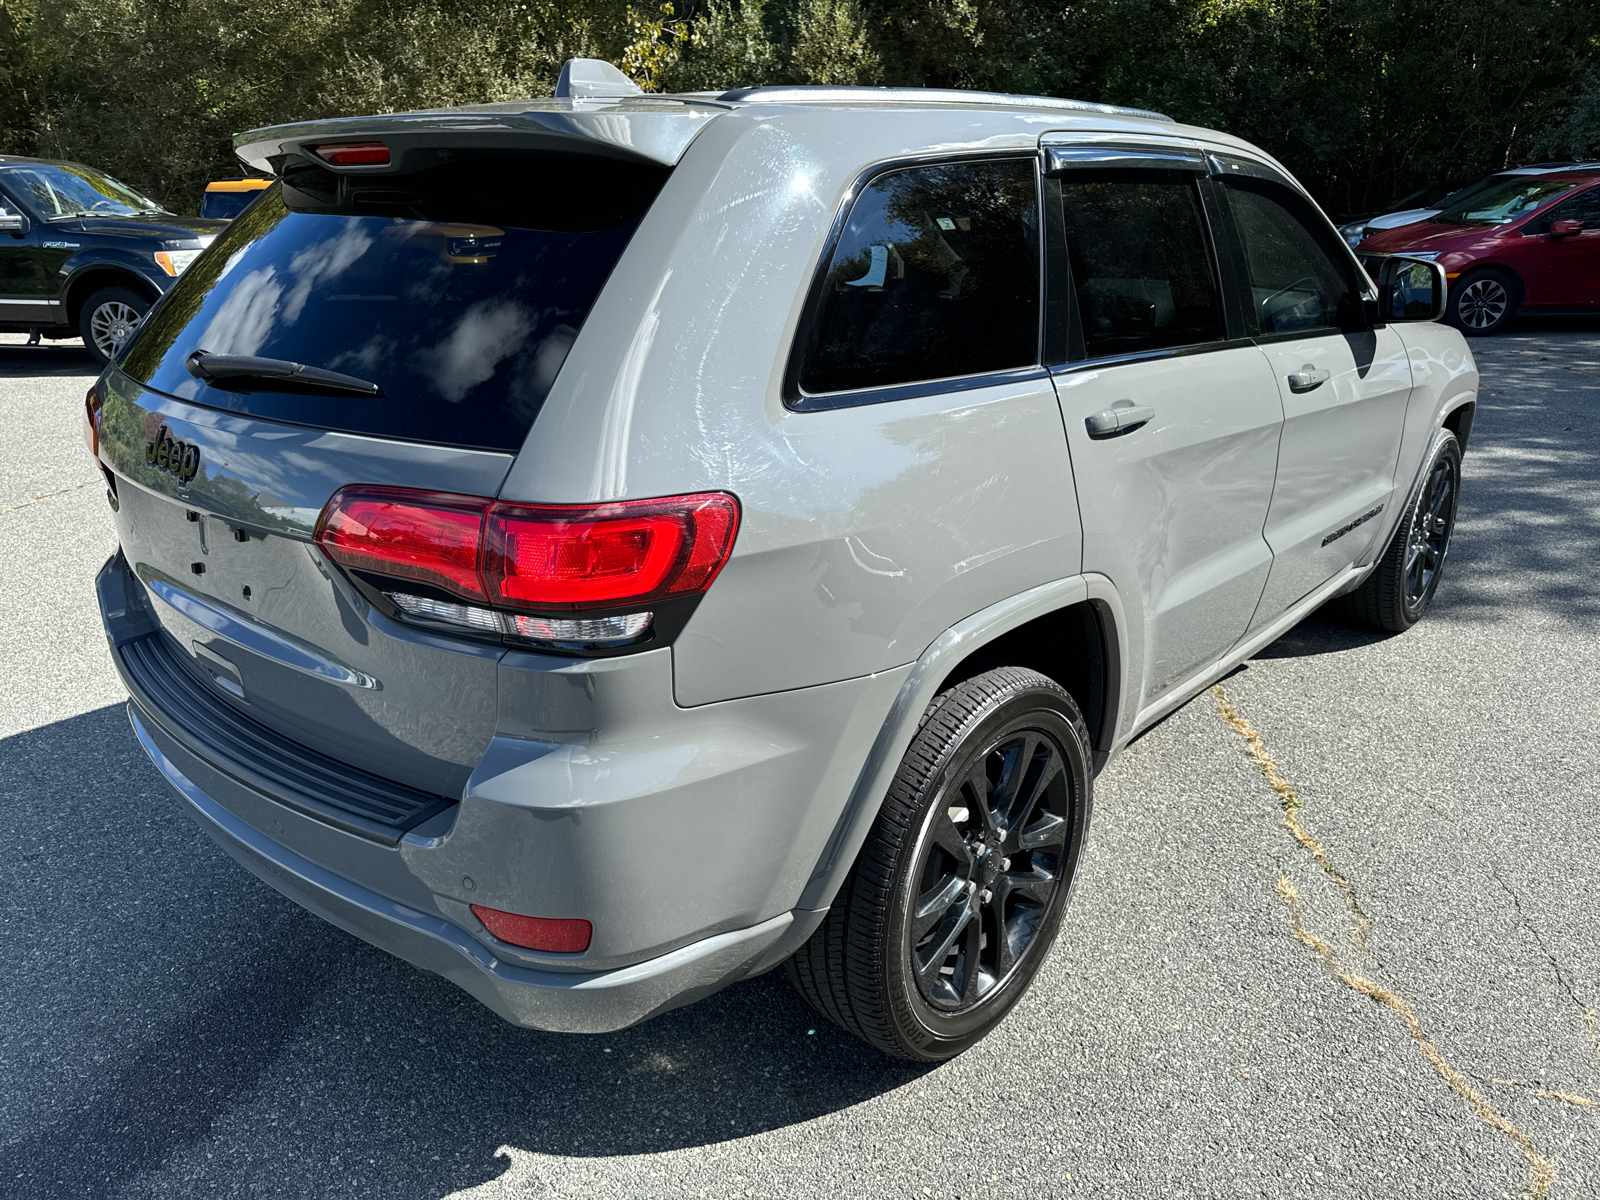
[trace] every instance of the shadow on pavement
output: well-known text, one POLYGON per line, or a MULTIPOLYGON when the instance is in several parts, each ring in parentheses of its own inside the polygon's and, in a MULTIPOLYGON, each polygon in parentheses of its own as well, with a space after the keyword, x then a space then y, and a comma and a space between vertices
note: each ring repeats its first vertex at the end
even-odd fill
POLYGON ((95 377, 101 372, 80 342, 46 343, 31 347, 16 341, 0 342, 0 378, 18 378, 72 376, 95 377))
POLYGON ((198 832, 136 744, 119 705, 0 740, 0 783, 16 822, 0 835, 0 888, 31 898, 9 921, 8 958, 27 967, 8 971, 0 992, 13 1127, 0 1148, 0 1192, 43 1198, 104 1194, 112 1182, 227 1149, 217 1182, 278 1177, 286 1165, 359 1161, 361 1194, 434 1197, 498 1177, 497 1147, 576 1157, 637 1154, 712 1144, 798 1123, 860 1102, 916 1079, 925 1069, 882 1057, 812 1014, 779 974, 768 974, 627 1031, 603 1036, 553 1035, 511 1027, 443 979, 423 974, 290 904, 224 856, 198 832), (82 997, 83 959, 109 987, 95 1000, 82 997))

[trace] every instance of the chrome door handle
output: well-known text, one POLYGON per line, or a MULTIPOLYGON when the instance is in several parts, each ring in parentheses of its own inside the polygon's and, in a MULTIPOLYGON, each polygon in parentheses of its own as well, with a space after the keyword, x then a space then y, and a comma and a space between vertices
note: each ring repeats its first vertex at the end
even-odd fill
POLYGON ((1324 369, 1317 369, 1314 364, 1308 363, 1303 365, 1299 372, 1289 374, 1287 378, 1292 392, 1302 392, 1312 390, 1328 380, 1331 376, 1331 371, 1324 369))
POLYGON ((1155 414, 1153 407, 1145 405, 1134 405, 1122 402, 1117 406, 1094 414, 1084 419, 1089 436, 1094 439, 1103 439, 1129 432, 1152 420, 1155 414))

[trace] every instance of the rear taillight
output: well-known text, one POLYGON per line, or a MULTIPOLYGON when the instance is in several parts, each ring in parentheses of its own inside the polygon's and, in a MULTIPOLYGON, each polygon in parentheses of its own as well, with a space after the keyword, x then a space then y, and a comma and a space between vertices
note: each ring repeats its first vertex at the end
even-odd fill
POLYGON ((470 906, 473 913, 496 939, 521 947, 546 952, 575 953, 587 950, 592 938, 592 924, 586 919, 539 918, 502 911, 474 904, 470 906))
POLYGON ((483 521, 490 502, 480 498, 417 492, 409 489, 352 486, 334 494, 322 512, 313 537, 326 555, 342 566, 395 578, 427 583, 454 594, 482 601, 484 596, 478 571, 483 521))
POLYGON ((390 161, 390 151, 385 143, 370 141, 319 145, 313 148, 316 154, 331 165, 344 166, 360 166, 387 165, 390 161))
POLYGON ((706 590, 726 560, 738 522, 737 502, 726 493, 707 493, 680 497, 622 502, 594 507, 494 505, 487 522, 484 582, 490 601, 498 605, 525 610, 568 611, 649 603, 706 590))
POLYGON ((737 531, 740 510, 734 497, 723 492, 585 506, 511 505, 486 499, 376 486, 351 486, 339 490, 323 509, 314 540, 329 558, 376 586, 404 617, 570 649, 618 647, 643 640, 651 627, 654 606, 704 593, 728 559, 737 531))
POLYGON ((99 426, 103 403, 97 384, 89 390, 86 396, 83 435, 85 443, 92 457, 98 461, 99 426))

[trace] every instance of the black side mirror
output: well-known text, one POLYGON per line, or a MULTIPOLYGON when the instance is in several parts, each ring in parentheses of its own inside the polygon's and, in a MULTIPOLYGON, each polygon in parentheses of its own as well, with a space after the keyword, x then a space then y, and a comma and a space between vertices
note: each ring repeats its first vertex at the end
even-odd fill
POLYGON ((0 232, 7 232, 16 237, 20 237, 28 233, 29 225, 27 218, 24 215, 0 214, 0 232))
POLYGON ((1439 319, 1444 313, 1449 287, 1443 269, 1437 262, 1394 256, 1384 259, 1378 272, 1379 309, 1384 319, 1390 321, 1430 321, 1439 319))

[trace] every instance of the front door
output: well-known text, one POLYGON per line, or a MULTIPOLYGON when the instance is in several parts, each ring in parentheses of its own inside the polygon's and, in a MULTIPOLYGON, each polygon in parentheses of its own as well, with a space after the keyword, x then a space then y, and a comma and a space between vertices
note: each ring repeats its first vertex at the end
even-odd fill
POLYGON ((1369 328, 1361 305, 1363 281, 1326 221, 1290 188, 1266 179, 1229 176, 1222 185, 1238 238, 1249 302, 1247 317, 1282 400, 1284 423, 1274 490, 1264 532, 1275 559, 1251 627, 1264 625, 1363 556, 1393 505, 1398 447, 1412 380, 1404 344, 1390 327, 1369 328))
POLYGON ((1541 232, 1537 236, 1542 245, 1533 246, 1534 255, 1523 254, 1525 259, 1537 259, 1537 276, 1526 279, 1525 306, 1530 309, 1592 310, 1600 307, 1600 187, 1595 187, 1563 201, 1534 224, 1541 232), (1563 220, 1577 220, 1583 223, 1583 232, 1554 240, 1547 235, 1552 223, 1563 220))
POLYGON ((1204 175, 1184 170, 1118 169, 1103 157, 1092 167, 1059 173, 1061 235, 1051 253, 1070 262, 1070 303, 1060 306, 1073 333, 1066 364, 1053 371, 1069 442, 1084 532, 1083 570, 1108 576, 1116 586, 1131 626, 1129 671, 1143 709, 1223 654, 1243 635, 1266 581, 1272 556, 1262 534, 1271 496, 1283 412, 1266 362, 1252 345, 1229 335, 1202 195, 1204 175))

